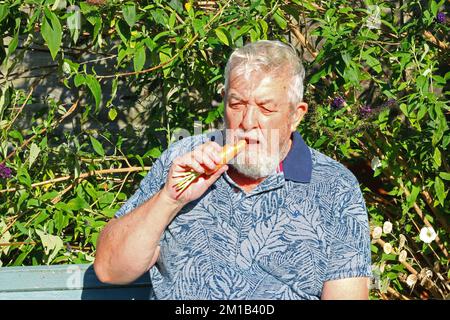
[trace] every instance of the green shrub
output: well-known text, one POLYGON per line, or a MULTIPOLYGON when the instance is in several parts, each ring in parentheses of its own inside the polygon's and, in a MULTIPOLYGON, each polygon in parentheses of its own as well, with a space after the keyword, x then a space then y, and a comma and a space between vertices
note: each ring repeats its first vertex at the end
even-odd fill
POLYGON ((448 127, 448 38, 449 30, 443 1, 277 1, 216 1, 207 8, 192 1, 118 1, 10 0, 0 2, 0 67, 0 265, 7 266, 92 262, 99 231, 132 192, 160 152, 167 147, 176 128, 194 128, 194 121, 202 121, 205 129, 219 126, 223 108, 219 93, 223 80, 223 71, 227 58, 234 48, 258 39, 280 39, 296 44, 305 60, 307 72, 306 99, 310 107, 308 115, 299 128, 309 145, 346 164, 357 176, 362 185, 370 216, 375 280, 370 298, 446 298, 450 292, 448 262, 449 203, 447 199, 450 174, 447 150, 450 139, 448 127), (33 93, 45 87, 50 78, 70 96, 70 102, 47 95, 42 98, 33 93), (131 109, 142 104, 145 111, 142 129, 134 123, 127 124, 131 109), (37 52, 48 52, 49 66, 32 66, 37 52), (432 227, 438 237, 419 236, 423 227, 432 227), (25 87, 16 84, 32 74, 25 87), (129 92, 127 101, 119 97, 119 92, 129 92), (64 130, 72 122, 72 130, 64 130))

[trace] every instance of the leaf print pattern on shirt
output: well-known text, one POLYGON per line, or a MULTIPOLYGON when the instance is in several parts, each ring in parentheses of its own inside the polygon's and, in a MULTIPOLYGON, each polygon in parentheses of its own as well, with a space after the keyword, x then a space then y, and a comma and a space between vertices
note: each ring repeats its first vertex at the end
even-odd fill
POLYGON ((285 215, 274 215, 268 220, 259 222, 250 232, 247 238, 242 242, 240 251, 236 260, 237 264, 244 269, 248 269, 254 263, 256 258, 265 254, 265 253, 277 251, 282 251, 286 249, 288 244, 282 240, 282 235, 284 231, 284 226, 290 219, 285 215))
POLYGON ((251 288, 250 284, 245 280, 243 276, 238 273, 232 268, 226 265, 216 270, 216 274, 213 275, 210 279, 211 295, 213 299, 245 299, 248 292, 251 288))

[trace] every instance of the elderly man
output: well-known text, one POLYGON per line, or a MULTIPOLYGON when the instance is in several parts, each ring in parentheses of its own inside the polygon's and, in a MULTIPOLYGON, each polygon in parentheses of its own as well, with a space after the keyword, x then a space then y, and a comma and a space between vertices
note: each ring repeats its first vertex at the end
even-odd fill
POLYGON ((258 41, 237 49, 231 56, 226 66, 224 95, 225 111, 225 130, 186 138, 171 145, 156 161, 136 192, 122 207, 100 234, 94 268, 101 281, 119 284, 130 283, 145 272, 150 272, 153 299, 367 299, 371 274, 370 243, 367 211, 358 182, 353 174, 341 164, 306 145, 296 128, 307 111, 307 104, 302 101, 304 70, 294 48, 277 41, 258 41), (219 153, 224 142, 231 143, 244 139, 248 143, 233 161, 211 174, 220 162, 219 153), (181 176, 190 170, 203 174, 183 191, 176 188, 181 176))

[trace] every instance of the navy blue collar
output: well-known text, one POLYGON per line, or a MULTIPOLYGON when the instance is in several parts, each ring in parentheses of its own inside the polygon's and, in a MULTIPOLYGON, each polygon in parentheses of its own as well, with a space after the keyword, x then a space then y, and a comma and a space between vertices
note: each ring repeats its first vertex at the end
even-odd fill
MULTIPOLYGON (((310 151, 299 132, 296 131, 291 135, 292 139, 292 145, 286 157, 282 162, 282 166, 285 179, 297 182, 309 183, 311 179, 312 169, 312 160, 310 151)), ((207 134, 208 139, 216 142, 223 147, 224 143, 224 132, 219 130, 207 134)))
POLYGON ((286 180, 291 180, 296 182, 300 182, 309 183, 311 179, 312 169, 312 160, 311 153, 308 147, 299 132, 295 131, 292 135, 292 143, 291 148, 284 160, 282 161, 282 165, 284 176, 286 180))

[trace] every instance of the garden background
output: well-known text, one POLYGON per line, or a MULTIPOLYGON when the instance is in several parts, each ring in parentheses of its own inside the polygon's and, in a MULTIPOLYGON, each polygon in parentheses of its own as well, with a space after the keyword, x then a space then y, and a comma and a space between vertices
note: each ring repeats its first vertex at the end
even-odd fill
POLYGON ((308 145, 345 164, 358 177, 368 207, 371 230, 373 269, 371 299, 448 299, 450 293, 448 256, 450 203, 447 196, 450 177, 449 146, 449 38, 448 1, 306 1, 215 1, 23 0, 0 2, 0 266, 92 263, 99 231, 133 192, 154 161, 168 145, 179 127, 193 132, 220 127, 223 108, 220 93, 225 63, 234 48, 258 39, 279 39, 293 44, 303 58, 307 72, 305 100, 311 108, 299 128, 308 145))

